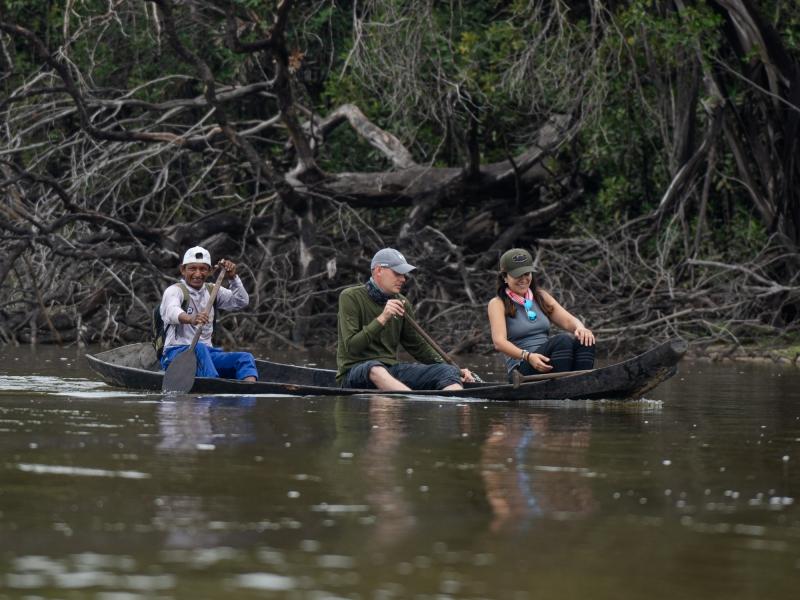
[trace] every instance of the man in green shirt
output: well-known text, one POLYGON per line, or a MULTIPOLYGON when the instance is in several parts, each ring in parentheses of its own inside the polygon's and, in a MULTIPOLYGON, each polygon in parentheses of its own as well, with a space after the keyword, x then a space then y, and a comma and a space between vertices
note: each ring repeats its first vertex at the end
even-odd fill
POLYGON ((447 364, 403 317, 407 312, 413 319, 413 310, 409 302, 400 292, 408 273, 416 268, 408 263, 400 252, 391 248, 384 248, 376 253, 371 262, 371 278, 367 283, 347 288, 340 293, 338 315, 337 380, 342 387, 362 389, 377 389, 389 391, 405 391, 427 389, 462 390, 462 381, 474 381, 470 371, 447 364), (397 353, 400 345, 420 363, 400 363, 397 358, 397 353))

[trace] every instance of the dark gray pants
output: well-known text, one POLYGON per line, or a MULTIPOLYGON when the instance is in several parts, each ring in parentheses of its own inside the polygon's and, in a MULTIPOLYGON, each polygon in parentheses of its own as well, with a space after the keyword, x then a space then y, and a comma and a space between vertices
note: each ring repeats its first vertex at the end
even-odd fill
MULTIPOLYGON (((584 346, 571 334, 561 333, 551 337, 534 352, 548 357, 553 368, 551 372, 561 372, 593 369, 595 356, 595 346, 584 346)), ((521 362, 517 368, 522 375, 542 374, 537 371, 527 362, 521 362)), ((508 379, 511 381, 511 374, 508 379)))
POLYGON ((400 363, 393 365, 386 365, 376 360, 362 362, 350 369, 343 379, 342 387, 358 389, 375 389, 375 386, 369 378, 370 369, 376 366, 385 367, 390 374, 413 390, 439 390, 456 383, 461 384, 461 378, 459 368, 443 363, 428 364, 412 363, 400 363))

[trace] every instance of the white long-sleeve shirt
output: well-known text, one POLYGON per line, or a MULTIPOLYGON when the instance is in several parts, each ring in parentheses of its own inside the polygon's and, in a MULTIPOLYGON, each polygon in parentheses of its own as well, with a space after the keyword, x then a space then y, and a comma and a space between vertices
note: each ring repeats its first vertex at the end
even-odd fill
MULTIPOLYGON (((166 329, 165 347, 191 344, 196 329, 194 325, 180 323, 177 317, 185 311, 182 307, 184 299, 183 292, 179 284, 174 284, 165 289, 160 307, 160 313, 166 329)), ((228 311, 244 308, 249 304, 249 296, 237 274, 230 282, 229 288, 220 287, 215 303, 217 308, 228 311)), ((210 293, 205 284, 199 291, 188 285, 184 279, 180 281, 189 291, 189 302, 185 312, 191 315, 202 312, 210 301, 210 293)), ((215 306, 212 306, 209 315, 209 321, 203 328, 198 343, 202 343, 210 346, 212 338, 215 306)))

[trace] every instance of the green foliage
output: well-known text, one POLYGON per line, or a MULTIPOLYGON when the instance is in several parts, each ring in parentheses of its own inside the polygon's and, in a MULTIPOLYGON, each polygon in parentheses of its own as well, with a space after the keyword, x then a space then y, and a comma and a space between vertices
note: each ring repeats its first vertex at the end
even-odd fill
MULTIPOLYGON (((371 4, 369 17, 355 47, 350 36, 344 38, 336 55, 339 61, 350 66, 341 76, 334 74, 326 83, 326 97, 333 105, 350 100, 370 106, 365 112, 382 126, 391 128, 428 158, 435 152, 440 164, 459 165, 465 162, 465 133, 473 120, 478 120, 482 157, 488 161, 504 159, 519 148, 527 146, 526 133, 536 128, 553 111, 559 111, 575 101, 576 93, 561 84, 573 76, 553 72, 558 62, 549 60, 560 53, 561 48, 552 48, 549 56, 539 55, 531 46, 531 40, 555 38, 557 31, 544 31, 541 22, 523 15, 531 8, 524 2, 451 3, 393 2, 388 0, 371 4), (539 89, 532 93, 518 88, 517 81, 533 82, 539 89)), ((569 37, 557 40, 569 53, 569 37)))
MULTIPOLYGON (((764 226, 753 213, 753 211, 737 203, 732 214, 728 220, 718 209, 712 215, 712 238, 716 248, 723 248, 728 250, 728 255, 740 260, 745 261, 759 253, 767 244, 768 236, 764 226)), ((721 203, 715 203, 716 208, 721 207, 721 203)))
POLYGON ((679 10, 672 8, 656 8, 651 0, 635 0, 618 14, 617 22, 623 27, 622 33, 627 43, 633 46, 644 44, 649 48, 654 58, 665 66, 680 67, 682 57, 686 51, 691 52, 699 51, 707 58, 713 57, 719 48, 722 38, 721 28, 724 24, 722 17, 717 13, 703 0, 687 4, 679 10))
MULTIPOLYGON (((553 114, 577 115, 583 119, 574 154, 593 182, 592 195, 572 222, 592 224, 598 230, 654 209, 674 173, 675 124, 681 114, 679 92, 685 88, 697 59, 716 69, 725 48, 725 20, 709 0, 686 1, 677 9, 674 4, 637 0, 604 5, 603 16, 614 23, 599 37, 584 3, 501 0, 467 3, 381 0, 363 5, 350 2, 298 3, 289 18, 288 50, 304 53, 303 63, 318 66, 321 80, 304 83, 299 75, 293 91, 307 107, 322 115, 343 103, 355 103, 376 124, 392 132, 410 147, 417 158, 438 165, 464 165, 469 127, 477 119, 481 159, 485 162, 503 160, 531 144, 531 133, 553 114), (386 53, 387 63, 356 68, 356 37, 352 28, 354 7, 358 16, 392 24, 363 29, 360 43, 367 59, 386 53), (406 50, 415 52, 416 61, 381 78, 380 67, 403 63, 406 50)), ((196 71, 173 52, 140 1, 117 3, 111 19, 106 0, 84 0, 71 5, 70 31, 90 31, 71 42, 65 50, 98 96, 112 97, 136 87, 135 98, 155 103, 202 94, 196 71)), ((271 76, 271 61, 232 52, 224 41, 224 22, 210 4, 193 11, 176 2, 175 12, 182 42, 209 64, 219 84, 244 83, 271 76)), ((728 235, 750 248, 764 235, 750 213, 748 197, 723 181, 708 212, 713 226, 731 228, 713 244, 722 244, 728 235)), ((319 158, 322 168, 332 171, 387 168, 386 159, 344 127, 327 141, 319 158)), ((64 4, 45 0, 6 0, 5 7, 14 20, 32 29, 54 50, 63 44, 64 4)), ((795 2, 764 0, 758 4, 764 15, 774 16, 777 31, 789 51, 799 52, 800 11, 795 2)), ((232 0, 243 17, 241 36, 250 42, 260 38, 272 22, 277 1, 232 0)), ((261 99, 228 106, 234 118, 255 120, 274 112, 274 101, 261 99)), ((256 140, 257 149, 279 161, 286 159, 281 132, 273 139, 256 140)), ((16 65, 31 74, 39 63, 27 45, 15 39, 16 65)), ((752 89, 746 82, 733 80, 726 91, 731 104, 745 103, 752 89)), ((707 127, 707 117, 701 107, 693 107, 697 131, 707 127)), ((69 134, 55 129, 41 132, 43 138, 62 142, 69 134)), ((570 167, 568 157, 549 164, 556 177, 570 167)), ((143 194, 150 182, 144 179, 132 195, 143 194)), ((734 164, 725 163, 726 173, 736 169, 734 164)))
POLYGON ((800 14, 791 14, 779 24, 779 29, 781 33, 781 37, 788 49, 800 54, 800 14))
POLYGON ((274 10, 277 4, 276 2, 266 2, 263 0, 232 0, 235 5, 262 13, 275 11, 274 10))
POLYGON ((376 171, 390 169, 391 165, 384 155, 374 149, 348 127, 339 127, 328 137, 319 157, 319 165, 324 169, 334 171, 376 171))
MULTIPOLYGON (((619 36, 605 38, 603 51, 608 56, 621 56, 627 61, 608 82, 606 101, 602 108, 582 131, 580 137, 587 169, 601 179, 600 189, 593 207, 594 217, 603 223, 601 213, 615 219, 632 217, 653 210, 670 180, 670 160, 673 126, 677 120, 674 110, 676 82, 690 74, 687 70, 699 53, 708 61, 719 48, 721 19, 702 1, 689 5, 685 10, 656 9, 651 1, 634 0, 620 10, 615 21, 621 29, 619 36)), ((704 115, 697 113, 701 123, 704 115)))

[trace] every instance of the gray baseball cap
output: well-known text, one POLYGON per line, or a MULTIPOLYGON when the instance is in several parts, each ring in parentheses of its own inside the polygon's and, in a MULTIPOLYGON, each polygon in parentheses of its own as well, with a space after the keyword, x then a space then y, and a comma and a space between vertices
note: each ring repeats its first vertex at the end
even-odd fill
POLYGON ((378 251, 373 257, 371 261, 371 270, 378 266, 387 267, 400 274, 406 274, 417 268, 408 263, 402 254, 394 248, 385 248, 378 251))

